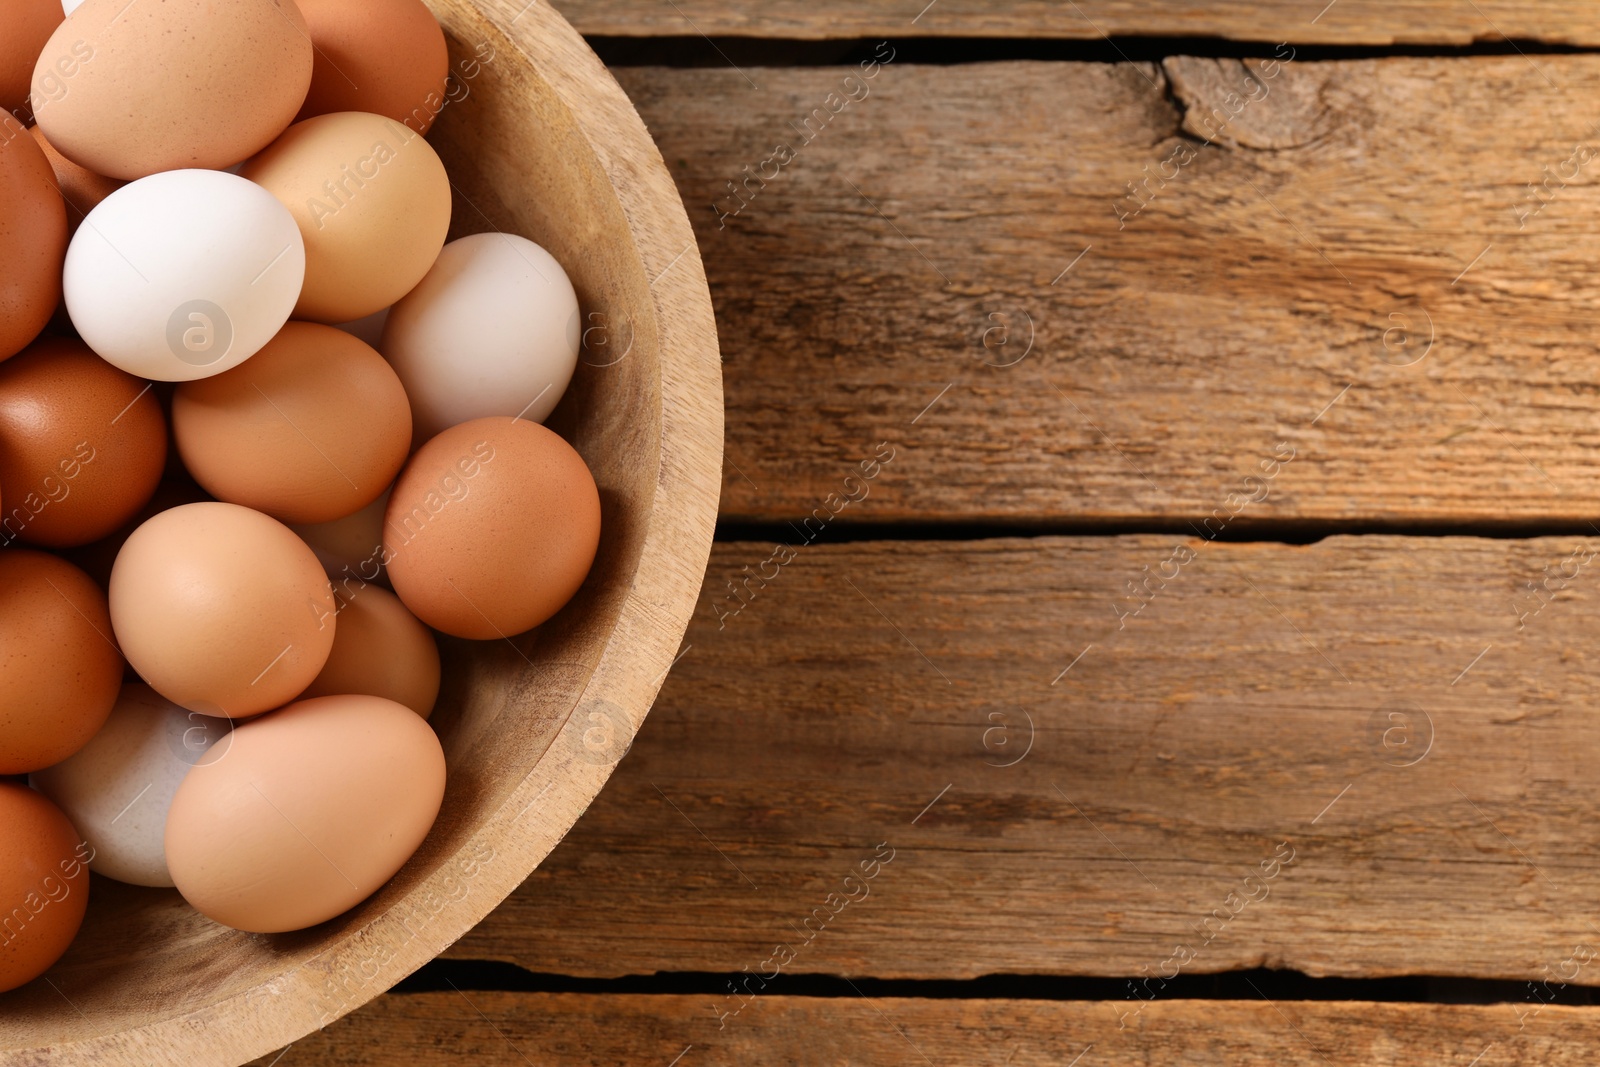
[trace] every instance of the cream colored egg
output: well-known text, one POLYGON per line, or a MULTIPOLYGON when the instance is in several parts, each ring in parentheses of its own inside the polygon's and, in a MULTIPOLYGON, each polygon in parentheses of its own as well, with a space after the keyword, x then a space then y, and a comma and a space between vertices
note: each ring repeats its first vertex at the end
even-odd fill
POLYGON ((60 807, 94 851, 89 867, 103 876, 135 885, 163 887, 173 886, 165 858, 164 829, 172 799, 191 766, 224 738, 232 725, 225 719, 212 718, 178 707, 141 683, 124 684, 119 698, 104 726, 87 745, 65 761, 31 775, 31 784, 60 807))

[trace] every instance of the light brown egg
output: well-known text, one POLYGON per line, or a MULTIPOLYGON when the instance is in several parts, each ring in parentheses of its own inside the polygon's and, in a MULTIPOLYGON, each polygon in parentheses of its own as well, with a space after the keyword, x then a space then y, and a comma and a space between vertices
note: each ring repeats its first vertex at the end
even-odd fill
POLYGON ((306 262, 303 290, 292 317, 333 324, 359 319, 392 305, 420 281, 435 261, 448 233, 452 191, 441 160, 421 135, 397 121, 372 114, 341 112, 298 122, 241 170, 242 176, 270 190, 294 216, 304 239, 306 262))
POLYGON ((394 589, 406 606, 426 624, 451 635, 486 640, 520 633, 550 618, 577 592, 594 560, 600 535, 600 503, 595 481, 580 455, 558 435, 539 424, 508 417, 487 417, 460 424, 435 436, 413 456, 392 490, 384 528, 388 573, 394 589))
POLYGON ((19 987, 43 973, 66 952, 79 929, 87 907, 90 884, 88 862, 93 850, 83 843, 65 815, 50 800, 23 785, 0 781, 0 887, 0 899, 7 909, 0 945, 0 993, 19 987))
POLYGON ((30 84, 36 61, 51 35, 64 18, 61 0, 8 0, 0 9, 0 111, 26 117, 30 84))
POLYGON ((29 131, 51 165, 59 188, 68 208, 69 233, 75 232, 84 217, 103 200, 126 183, 122 181, 96 174, 61 155, 46 139, 40 127, 34 126, 29 131))
POLYGON ((165 170, 230 167, 263 148, 287 127, 303 102, 310 83, 313 53, 305 22, 293 0, 163 0, 130 4, 127 0, 86 0, 51 35, 33 69, 31 97, 38 125, 61 154, 99 175, 130 180, 165 170))
POLYGON ((428 718, 437 699, 440 685, 440 659, 434 635, 404 607, 397 597, 381 587, 370 585, 355 591, 346 599, 342 596, 333 648, 321 673, 301 695, 302 699, 326 695, 353 694, 380 696, 393 700, 428 718))
POLYGON ((393 480, 407 457, 411 435, 411 416, 404 388, 388 363, 366 343, 331 326, 291 321, 259 352, 230 371, 179 385, 173 400, 173 433, 186 468, 216 498, 251 507, 289 523, 322 523, 348 516, 375 500, 393 480))
POLYGON ((388 583, 383 570, 382 530, 388 499, 387 490, 370 504, 343 518, 320 524, 291 524, 291 528, 313 549, 333 583, 336 597, 348 597, 351 592, 371 582, 388 583))
POLYGON ((64 759, 87 743, 103 724, 115 702, 121 682, 123 661, 114 643, 105 594, 82 570, 44 552, 13 549, 0 552, 0 774, 16 774, 41 769, 64 759))
POLYGON ((297 120, 344 111, 375 113, 404 123, 419 133, 426 133, 444 104, 449 61, 445 39, 440 25, 422 0, 365 0, 361 4, 342 0, 298 0, 315 48, 312 82, 297 120))
POLYGON ((334 918, 374 892, 400 868, 423 840, 441 808, 446 772, 443 751, 430 726, 407 707, 379 697, 345 695, 304 700, 234 730, 195 765, 177 790, 166 823, 165 846, 170 872, 183 898, 213 920, 236 929, 266 933, 301 929, 334 918))
POLYGON ((162 475, 167 450, 166 425, 150 385, 109 365, 78 340, 46 336, 0 367, 0 485, 5 485, 5 510, 0 519, 0 545, 15 540, 52 547, 81 546, 109 534, 139 511, 151 497, 162 475))
POLYGON ((335 634, 335 604, 322 568, 309 548, 284 525, 258 512, 230 503, 208 502, 179 506, 156 515, 133 532, 119 552, 109 583, 112 627, 129 662, 147 684, 173 702, 203 714, 241 719, 283 705, 304 690, 325 664, 335 634))
POLYGON ((37 336, 55 312, 62 295, 62 273, 68 240, 67 211, 49 162, 41 148, 13 117, 0 114, 0 361, 16 354, 37 336))

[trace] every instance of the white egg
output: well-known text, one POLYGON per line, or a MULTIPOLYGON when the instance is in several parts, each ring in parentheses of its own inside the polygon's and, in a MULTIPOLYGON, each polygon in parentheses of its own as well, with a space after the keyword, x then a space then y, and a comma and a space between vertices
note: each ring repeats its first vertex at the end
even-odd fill
POLYGON ((230 731, 229 720, 201 715, 171 704, 144 684, 124 684, 118 700, 101 730, 81 749, 65 761, 31 775, 30 784, 55 802, 95 853, 88 866, 100 875, 136 885, 169 887, 174 884, 167 867, 164 844, 165 822, 175 792, 192 765, 230 731))
POLYGON ((560 264, 538 244, 516 235, 491 233, 468 236, 445 245, 430 272, 391 310, 379 348, 400 376, 412 405, 415 438, 421 441, 462 422, 490 415, 515 416, 542 423, 563 396, 577 364, 580 335, 579 309, 575 291, 560 264))
POLYGON ((65 15, 70 16, 81 4, 84 0, 62 0, 62 8, 65 15))
POLYGON ((89 213, 68 247, 63 278, 66 307, 83 340, 105 360, 135 376, 164 381, 187 381, 211 376, 240 364, 267 343, 287 320, 299 297, 305 270, 304 242, 292 215, 275 197, 250 181, 221 171, 180 169, 144 177, 114 192, 89 213))

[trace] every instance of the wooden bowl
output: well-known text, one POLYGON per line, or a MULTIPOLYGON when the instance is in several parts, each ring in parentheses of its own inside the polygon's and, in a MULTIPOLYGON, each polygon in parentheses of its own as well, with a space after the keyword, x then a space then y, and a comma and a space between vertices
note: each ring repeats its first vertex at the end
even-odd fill
POLYGON ((94 876, 88 917, 72 949, 46 976, 0 998, 0 1063, 237 1064, 289 1043, 375 997, 459 938, 523 881, 594 799, 633 738, 676 654, 703 576, 713 531, 720 483, 722 424, 720 363, 709 296, 690 224, 659 153, 623 92, 574 30, 542 0, 430 0, 450 42, 453 90, 428 137, 448 166, 456 192, 452 237, 493 229, 522 234, 547 247, 570 273, 586 317, 584 362, 550 424, 578 448, 595 474, 603 504, 600 554, 583 590, 553 621, 513 641, 442 641, 446 680, 434 718, 448 758, 450 783, 439 819, 419 852, 378 894, 337 920, 293 934, 252 935, 221 927, 189 908, 173 890, 138 889, 94 876))

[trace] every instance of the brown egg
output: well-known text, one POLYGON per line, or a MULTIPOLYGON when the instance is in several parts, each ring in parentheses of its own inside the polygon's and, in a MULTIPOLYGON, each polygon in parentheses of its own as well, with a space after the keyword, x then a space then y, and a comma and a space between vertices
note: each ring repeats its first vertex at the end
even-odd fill
POLYGON ((173 432, 184 464, 200 485, 217 498, 251 507, 287 522, 323 523, 352 514, 376 499, 393 480, 408 455, 412 420, 404 388, 395 372, 374 349, 349 334, 329 326, 291 321, 261 350, 239 366, 212 377, 181 383, 173 400, 173 432))
POLYGON ((120 551, 112 572, 109 597, 112 626, 129 662, 148 685, 176 704, 203 714, 241 719, 283 705, 306 688, 325 664, 334 637, 336 605, 321 567, 312 551, 284 525, 258 512, 229 503, 207 502, 180 506, 158 514, 134 531, 120 551))
POLYGON ((339 600, 338 622, 332 649, 325 667, 300 698, 345 694, 381 696, 407 706, 426 719, 431 713, 440 688, 440 659, 434 635, 405 608, 396 596, 379 586, 368 585, 339 600))
POLYGON ((527 630, 554 615, 579 589, 594 559, 600 535, 600 502, 595 482, 582 458, 559 435, 539 424, 508 417, 487 417, 460 424, 437 435, 415 453, 393 488, 385 520, 385 553, 391 584, 405 605, 426 624, 451 635, 479 639, 504 637, 527 630))
POLYGON ((68 240, 67 211, 48 160, 36 142, 13 117, 0 114, 0 361, 10 357, 30 343, 51 319, 62 297, 62 273, 68 240))
POLYGON ((177 790, 165 826, 165 850, 171 876, 184 899, 213 920, 241 930, 266 933, 300 929, 334 918, 380 888, 417 849, 437 816, 445 788, 446 765, 439 741, 427 723, 409 709, 380 697, 343 695, 301 701, 235 729, 196 763, 177 790))
POLYGON ((147 383, 109 365, 78 340, 46 337, 0 367, 0 485, 5 486, 5 511, 0 520, 0 545, 15 540, 55 547, 82 545, 107 535, 136 514, 151 497, 161 477, 166 457, 166 427, 160 408, 147 383))
POLYGON ((422 0, 366 0, 361 4, 344 0, 298 0, 316 50, 311 85, 297 121, 325 114, 349 111, 373 113, 405 123, 419 133, 426 133, 445 102, 448 57, 445 39, 440 25, 422 0))
POLYGON ((68 210, 69 232, 75 232, 84 216, 125 182, 96 174, 64 157, 50 144, 39 127, 34 125, 29 131, 49 161, 68 210))
POLYGON ((47 553, 15 549, 0 552, 0 773, 13 774, 37 770, 63 760, 84 745, 103 724, 116 700, 122 677, 122 657, 114 645, 105 595, 83 571, 47 553))
POLYGON ((305 99, 314 57, 304 20, 293 0, 163 0, 131 4, 126 0, 86 0, 51 35, 33 69, 31 97, 38 125, 61 154, 99 175, 130 180, 169 169, 229 167, 265 147, 287 127, 305 99))
POLYGON ((61 0, 8 0, 0 10, 0 79, 0 111, 26 117, 30 83, 36 61, 51 35, 64 19, 61 0))
POLYGON ((0 935, 0 992, 17 988, 44 973, 66 951, 79 930, 87 906, 90 884, 87 862, 93 855, 92 848, 83 843, 65 815, 50 800, 23 785, 0 781, 0 897, 5 909, 0 935))
POLYGON ((304 286, 292 317, 333 324, 362 318, 393 304, 419 282, 436 260, 449 228, 451 189, 442 162, 422 136, 395 120, 356 112, 342 112, 298 122, 241 170, 242 176, 270 190, 293 214, 304 239, 306 260, 304 286))

